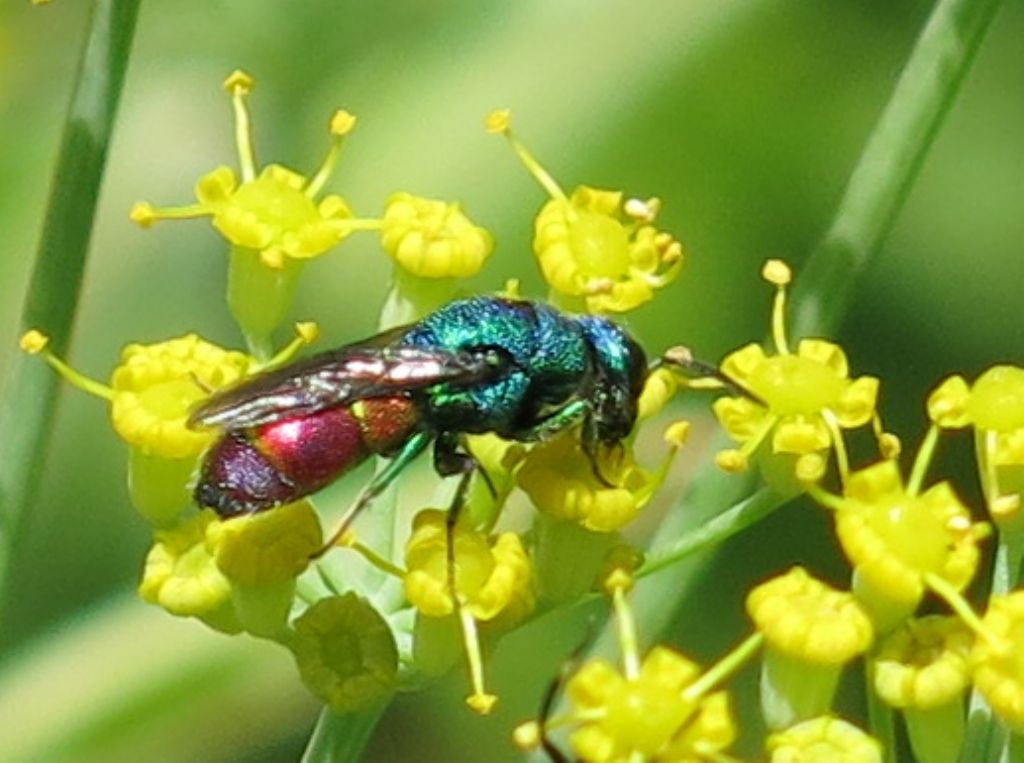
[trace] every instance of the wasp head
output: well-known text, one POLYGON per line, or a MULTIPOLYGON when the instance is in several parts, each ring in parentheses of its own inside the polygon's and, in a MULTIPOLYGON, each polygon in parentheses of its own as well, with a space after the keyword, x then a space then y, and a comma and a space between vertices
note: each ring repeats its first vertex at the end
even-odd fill
POLYGON ((577 319, 592 350, 594 358, 594 375, 592 397, 592 415, 593 439, 611 446, 628 436, 636 421, 638 401, 648 374, 648 365, 644 350, 623 329, 607 319, 593 316, 584 316, 577 319))

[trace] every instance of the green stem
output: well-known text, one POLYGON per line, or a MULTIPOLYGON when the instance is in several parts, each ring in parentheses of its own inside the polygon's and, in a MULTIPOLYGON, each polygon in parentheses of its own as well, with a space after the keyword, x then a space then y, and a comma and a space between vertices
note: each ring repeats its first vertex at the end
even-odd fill
POLYGON ((798 280, 791 315, 794 336, 833 334, 845 315, 860 274, 878 252, 905 201, 937 133, 956 96, 1001 0, 938 0, 855 167, 828 232, 808 260, 798 280))
POLYGON ((864 664, 865 691, 867 700, 868 720, 871 735, 881 743, 883 748, 883 760, 890 761, 897 760, 895 752, 895 716, 892 708, 883 701, 874 688, 874 665, 873 660, 867 659, 864 664))
POLYGON ((387 705, 379 705, 357 713, 338 714, 326 708, 322 711, 300 763, 343 763, 362 760, 363 753, 384 710, 387 705))
MULTIPOLYGON (((139 0, 95 0, 67 116, 44 222, 21 317, 21 330, 38 327, 49 336, 54 354, 64 357, 69 345, 103 172, 132 42, 139 0)), ((0 514, 0 605, 4 599, 4 585, 13 547, 17 545, 26 509, 33 501, 44 469, 39 466, 45 455, 60 380, 40 359, 22 356, 15 359, 0 409, 0 514)))

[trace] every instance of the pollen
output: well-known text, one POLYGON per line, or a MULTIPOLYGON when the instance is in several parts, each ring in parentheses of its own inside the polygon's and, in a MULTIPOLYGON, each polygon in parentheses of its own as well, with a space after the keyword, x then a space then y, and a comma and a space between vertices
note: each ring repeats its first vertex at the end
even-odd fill
POLYGON ((226 91, 232 94, 240 94, 247 95, 251 93, 255 85, 255 80, 246 72, 240 69, 236 69, 230 73, 224 81, 223 86, 226 91))
POLYGON ((488 133, 493 134, 503 134, 510 128, 511 116, 511 109, 498 109, 489 113, 485 121, 485 128, 488 133))
POLYGON ((345 110, 338 110, 332 116, 329 123, 330 134, 337 136, 344 136, 350 133, 355 127, 357 120, 356 116, 345 110))

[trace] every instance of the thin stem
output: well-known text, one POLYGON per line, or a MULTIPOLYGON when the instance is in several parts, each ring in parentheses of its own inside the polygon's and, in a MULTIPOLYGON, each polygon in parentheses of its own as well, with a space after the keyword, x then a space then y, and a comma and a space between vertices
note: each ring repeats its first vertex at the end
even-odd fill
MULTIPOLYGON (((38 327, 49 336, 54 354, 66 357, 79 298, 80 288, 91 237, 99 190, 132 43, 139 0, 95 0, 73 89, 41 236, 21 317, 22 331, 38 327)), ((42 467, 60 380, 35 358, 15 357, 0 406, 0 491, 0 605, 4 599, 4 585, 12 548, 18 544, 23 517, 34 499, 41 476, 47 472, 42 467)))
POLYGON ((669 546, 651 554, 637 573, 637 577, 643 577, 678 563, 685 558, 698 551, 715 546, 759 521, 773 512, 784 504, 785 500, 768 488, 764 488, 679 537, 669 546))
POLYGON ((337 714, 326 707, 321 713, 300 763, 344 763, 360 761, 386 706, 382 704, 356 713, 337 714))
POLYGON ((738 670, 760 649, 764 641, 764 636, 759 632, 755 632, 748 637, 683 691, 685 698, 689 700, 696 700, 721 683, 738 670))
POLYGON ((932 461, 940 432, 938 425, 932 424, 927 433, 917 453, 906 488, 907 494, 913 496, 918 494, 923 483, 928 467, 932 461))
POLYGON ((903 205, 945 117, 958 94, 965 75, 1000 4, 1000 0, 938 0, 853 171, 828 232, 806 263, 795 289, 791 324, 794 336, 832 334, 845 315, 859 277, 881 247, 903 205))

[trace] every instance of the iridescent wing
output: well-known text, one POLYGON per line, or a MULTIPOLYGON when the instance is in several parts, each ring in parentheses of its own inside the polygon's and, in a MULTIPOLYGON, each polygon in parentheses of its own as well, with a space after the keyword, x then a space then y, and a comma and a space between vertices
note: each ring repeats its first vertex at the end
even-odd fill
POLYGON ((493 351, 454 351, 441 348, 387 345, 375 338, 318 355, 253 377, 204 401, 189 417, 189 426, 243 429, 265 425, 282 419, 311 414, 324 409, 347 404, 363 399, 409 393, 443 383, 467 385, 495 379, 503 372, 506 362, 500 354, 493 351))

